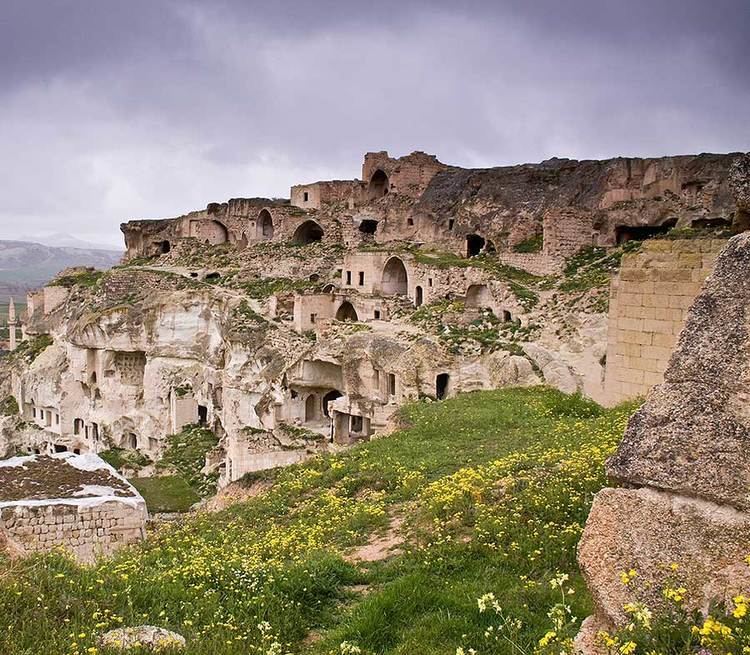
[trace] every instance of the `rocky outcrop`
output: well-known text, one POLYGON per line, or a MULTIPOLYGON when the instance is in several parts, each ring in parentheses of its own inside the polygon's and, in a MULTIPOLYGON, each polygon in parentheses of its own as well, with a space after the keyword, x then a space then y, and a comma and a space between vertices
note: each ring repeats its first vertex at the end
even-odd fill
POLYGON ((145 625, 136 627, 114 629, 101 636, 100 645, 105 648, 115 649, 119 651, 138 650, 162 651, 167 650, 171 652, 184 649, 186 643, 185 638, 177 633, 158 627, 145 625))
POLYGON ((692 306, 662 384, 653 389, 642 408, 631 418, 621 445, 608 464, 609 477, 629 488, 605 489, 596 496, 579 548, 579 562, 596 602, 597 618, 589 622, 580 641, 581 649, 591 651, 591 628, 625 624, 624 603, 640 601, 657 610, 663 604, 662 589, 677 577, 688 590, 687 607, 706 610, 710 601, 722 601, 735 594, 750 592, 750 570, 743 560, 750 551, 750 414, 747 391, 750 380, 750 233, 732 238, 717 259, 715 269, 692 306), (637 582, 622 584, 619 573, 634 569, 637 582))

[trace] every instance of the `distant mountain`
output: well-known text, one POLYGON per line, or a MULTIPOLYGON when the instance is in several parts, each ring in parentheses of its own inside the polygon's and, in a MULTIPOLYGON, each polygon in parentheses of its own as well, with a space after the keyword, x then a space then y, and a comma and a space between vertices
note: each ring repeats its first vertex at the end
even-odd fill
POLYGON ((91 266, 100 269, 106 269, 120 262, 123 252, 114 250, 104 250, 96 248, 54 247, 32 242, 0 240, 0 303, 4 302, 8 295, 12 295, 18 300, 23 300, 27 291, 43 285, 63 269, 73 266, 91 266))
POLYGON ((115 251, 119 249, 111 244, 103 244, 86 241, 65 233, 56 233, 52 234, 29 236, 22 236, 18 238, 18 241, 40 244, 57 248, 73 248, 87 250, 96 250, 115 251))

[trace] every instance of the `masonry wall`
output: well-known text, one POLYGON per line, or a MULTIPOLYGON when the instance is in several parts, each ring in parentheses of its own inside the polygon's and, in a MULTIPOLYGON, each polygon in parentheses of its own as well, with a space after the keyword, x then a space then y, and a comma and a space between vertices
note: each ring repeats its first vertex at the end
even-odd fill
POLYGON ((49 550, 61 546, 70 551, 81 561, 92 562, 97 555, 109 555, 121 546, 141 541, 145 535, 146 508, 143 502, 131 504, 109 500, 98 504, 87 505, 55 504, 18 504, 0 509, 0 531, 14 548, 26 553, 49 550))
POLYGON ((619 274, 612 282, 610 298, 605 385, 605 402, 611 406, 626 399, 645 395, 653 385, 661 383, 670 357, 686 319, 688 309, 699 292, 703 282, 712 271, 717 254, 726 244, 726 240, 714 239, 676 240, 652 240, 644 242, 639 251, 624 256, 619 274))

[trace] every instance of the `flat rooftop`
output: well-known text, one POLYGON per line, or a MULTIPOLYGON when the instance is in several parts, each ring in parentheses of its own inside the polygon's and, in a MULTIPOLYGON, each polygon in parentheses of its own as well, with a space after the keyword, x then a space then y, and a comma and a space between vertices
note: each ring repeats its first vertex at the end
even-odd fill
POLYGON ((67 452, 51 455, 36 455, 15 457, 0 461, 0 508, 22 505, 45 505, 62 504, 83 506, 112 501, 117 501, 132 505, 144 503, 143 499, 133 487, 109 465, 95 454, 75 454, 67 452))

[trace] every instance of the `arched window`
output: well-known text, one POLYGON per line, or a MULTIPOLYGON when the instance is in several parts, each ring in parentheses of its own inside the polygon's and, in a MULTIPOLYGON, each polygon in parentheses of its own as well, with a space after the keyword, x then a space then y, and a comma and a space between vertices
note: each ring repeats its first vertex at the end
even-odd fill
POLYGON ((128 448, 132 450, 137 450, 138 448, 138 439, 136 434, 134 433, 129 433, 128 438, 128 448))
POLYGON ((324 231, 316 221, 308 220, 299 225, 295 232, 292 239, 295 244, 304 245, 316 242, 321 241, 324 235, 324 231))
POLYGON ((257 220, 257 236, 259 240, 272 240, 274 233, 274 229, 272 217, 268 209, 263 209, 260 213, 257 220))
POLYGON ((408 276, 405 265, 401 259, 397 257, 392 257, 386 263, 383 270, 381 286, 383 293, 390 295, 399 295, 406 296, 408 293, 408 276))
POLYGON ((354 322, 358 321, 358 316, 354 307, 350 302, 346 301, 341 304, 336 313, 335 317, 337 321, 347 321, 354 322))
POLYGON ((385 196, 389 190, 389 181, 388 177, 384 171, 378 169, 372 174, 368 187, 368 197, 371 201, 385 196))

